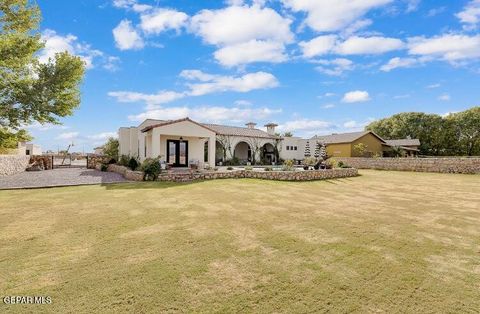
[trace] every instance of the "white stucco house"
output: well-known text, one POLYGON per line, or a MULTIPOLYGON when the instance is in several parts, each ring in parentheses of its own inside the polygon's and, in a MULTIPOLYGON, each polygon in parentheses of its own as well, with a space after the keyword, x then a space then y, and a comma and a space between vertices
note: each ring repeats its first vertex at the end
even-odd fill
POLYGON ((32 144, 34 143, 19 142, 17 148, 18 155, 42 155, 42 149, 40 145, 32 144))
POLYGON ((119 151, 120 155, 138 156, 142 160, 159 156, 168 164, 175 167, 187 167, 192 164, 197 164, 201 167, 207 165, 212 167, 235 157, 242 163, 252 162, 254 157, 257 162, 262 160, 270 164, 276 161, 275 152, 275 146, 281 145, 281 138, 275 135, 276 124, 271 123, 266 125, 267 132, 256 128, 256 123, 247 123, 246 127, 240 127, 212 124, 200 123, 187 118, 175 120, 161 120, 147 119, 136 127, 123 127, 119 129, 119 151))
MULTIPOLYGON (((264 126, 266 131, 256 128, 256 124, 251 122, 242 127, 203 123, 196 122, 188 118, 175 120, 163 120, 147 119, 138 126, 126 127, 121 127, 118 132, 119 144, 119 154, 138 157, 142 161, 146 159, 159 157, 172 167, 188 167, 192 165, 197 165, 202 168, 206 166, 215 167, 235 158, 241 164, 245 165, 249 163, 256 164, 269 165, 277 163, 278 159, 285 160, 289 159, 299 161, 309 156, 318 157, 320 144, 325 144, 328 155, 335 157, 347 157, 354 156, 353 146, 361 142, 367 144, 368 148, 374 152, 381 154, 392 146, 373 132, 366 131, 317 136, 307 139, 296 137, 281 137, 275 134, 276 123, 269 123, 264 126)), ((418 140, 406 139, 402 141, 402 146, 410 143, 419 144, 418 140)))

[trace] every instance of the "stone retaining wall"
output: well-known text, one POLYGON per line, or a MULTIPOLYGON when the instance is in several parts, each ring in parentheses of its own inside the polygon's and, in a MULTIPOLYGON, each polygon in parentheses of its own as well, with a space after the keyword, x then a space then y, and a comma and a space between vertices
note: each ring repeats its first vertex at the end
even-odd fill
POLYGON ((251 178, 284 181, 303 181, 322 180, 338 178, 353 177, 358 175, 357 169, 351 168, 346 168, 342 169, 317 170, 307 171, 270 171, 266 172, 241 170, 226 172, 213 172, 172 173, 162 174, 158 179, 159 181, 182 182, 186 182, 198 180, 229 179, 230 178, 251 178))
POLYGON ((97 168, 97 164, 108 163, 108 162, 110 159, 109 157, 101 155, 89 155, 87 158, 87 168, 90 169, 95 169, 97 168))
POLYGON ((480 157, 468 158, 455 157, 443 158, 365 158, 355 157, 345 158, 335 157, 336 162, 341 161, 352 167, 359 169, 367 169, 388 170, 405 171, 426 172, 449 173, 474 174, 480 174, 480 157))
POLYGON ((30 156, 20 155, 0 155, 0 176, 4 176, 11 175, 25 171, 29 164, 30 156))
POLYGON ((53 169, 53 156, 44 155, 46 156, 40 155, 36 155, 34 156, 30 156, 30 164, 36 163, 40 163, 43 165, 44 169, 45 170, 49 170, 53 169))

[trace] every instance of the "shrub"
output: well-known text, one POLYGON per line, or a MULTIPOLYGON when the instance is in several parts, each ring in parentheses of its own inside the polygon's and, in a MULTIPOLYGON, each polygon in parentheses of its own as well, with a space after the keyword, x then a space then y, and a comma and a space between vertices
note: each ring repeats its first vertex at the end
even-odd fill
POLYGON ((128 167, 129 161, 129 156, 125 155, 121 155, 118 161, 118 164, 122 166, 128 167))
POLYGON ((316 165, 317 163, 317 159, 314 157, 306 157, 302 162, 303 165, 307 167, 311 167, 316 165))
POLYGON ((233 159, 228 160, 227 159, 224 163, 225 166, 236 166, 240 165, 240 160, 236 157, 231 158, 233 159))
POLYGON ((253 167, 251 166, 246 166, 245 169, 247 171, 252 171, 253 169, 253 167))
POLYGON ((108 168, 108 165, 106 164, 101 164, 101 170, 102 172, 106 172, 108 168))
POLYGON ((265 171, 269 172, 267 171, 273 171, 273 168, 271 167, 265 167, 264 170, 265 171))
POLYGON ((341 168, 343 168, 345 164, 344 163, 343 161, 338 161, 337 165, 336 166, 336 167, 341 168))
POLYGON ((283 171, 293 171, 294 169, 294 161, 292 160, 285 160, 283 164, 283 171))
POLYGON ((232 166, 228 166, 227 169, 228 170, 233 170, 234 168, 232 166))
POLYGON ((141 164, 141 169, 144 173, 144 180, 147 181, 149 180, 154 181, 156 180, 161 172, 160 159, 158 158, 148 158, 141 164))
POLYGON ((108 164, 116 164, 117 162, 115 158, 111 158, 110 160, 109 158, 108 164))
POLYGON ((139 163, 136 158, 132 157, 131 157, 128 162, 128 165, 127 165, 130 169, 134 171, 138 168, 139 164, 139 163))

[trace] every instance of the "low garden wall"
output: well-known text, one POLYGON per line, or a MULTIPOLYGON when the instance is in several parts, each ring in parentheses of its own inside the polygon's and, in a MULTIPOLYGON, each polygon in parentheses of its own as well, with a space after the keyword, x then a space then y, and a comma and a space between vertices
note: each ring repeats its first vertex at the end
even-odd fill
POLYGON ((341 161, 350 166, 359 169, 367 169, 388 170, 405 171, 426 172, 449 173, 472 174, 480 174, 480 157, 466 158, 459 157, 437 158, 363 158, 357 157, 343 158, 335 157, 336 162, 341 161))
POLYGON ((11 175, 25 171, 29 164, 30 160, 30 156, 20 155, 0 155, 0 176, 4 176, 11 175))
POLYGON ((87 168, 90 169, 96 169, 99 164, 103 163, 107 163, 109 159, 108 157, 100 155, 91 155, 93 156, 88 156, 87 161, 87 168))
POLYGON ((158 180, 162 181, 185 182, 197 180, 230 179, 228 178, 251 178, 284 181, 304 181, 321 180, 338 178, 353 177, 358 175, 357 169, 351 168, 345 168, 341 169, 318 170, 306 171, 264 171, 266 172, 242 170, 225 172, 214 172, 216 171, 207 172, 177 173, 173 172, 160 175, 158 180))
MULTIPOLYGON (((190 172, 166 172, 160 174, 158 181, 179 182, 187 182, 199 180, 229 179, 244 178, 250 178, 285 181, 304 181, 321 180, 338 178, 353 177, 358 175, 357 169, 353 168, 340 168, 336 169, 303 171, 263 171, 265 172, 242 170, 224 172, 220 171, 190 172)), ((107 171, 121 174, 127 179, 133 181, 143 181, 144 175, 143 171, 133 171, 126 167, 118 165, 112 164, 108 166, 107 171)), ((100 164, 97 164, 97 169, 100 170, 100 164)))

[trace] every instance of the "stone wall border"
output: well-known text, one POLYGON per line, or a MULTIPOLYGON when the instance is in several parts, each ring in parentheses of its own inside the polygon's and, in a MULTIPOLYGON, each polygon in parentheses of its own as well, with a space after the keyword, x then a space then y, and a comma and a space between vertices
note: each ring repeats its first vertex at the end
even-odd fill
POLYGON ((13 175, 17 173, 24 172, 29 165, 30 160, 30 156, 20 155, 0 155, 0 176, 6 176, 13 175))
POLYGON ((337 162, 341 161, 350 166, 359 169, 370 169, 383 170, 404 171, 423 172, 446 173, 469 174, 480 174, 480 157, 470 157, 472 158, 460 157, 432 158, 373 158, 351 157, 333 157, 337 162))

